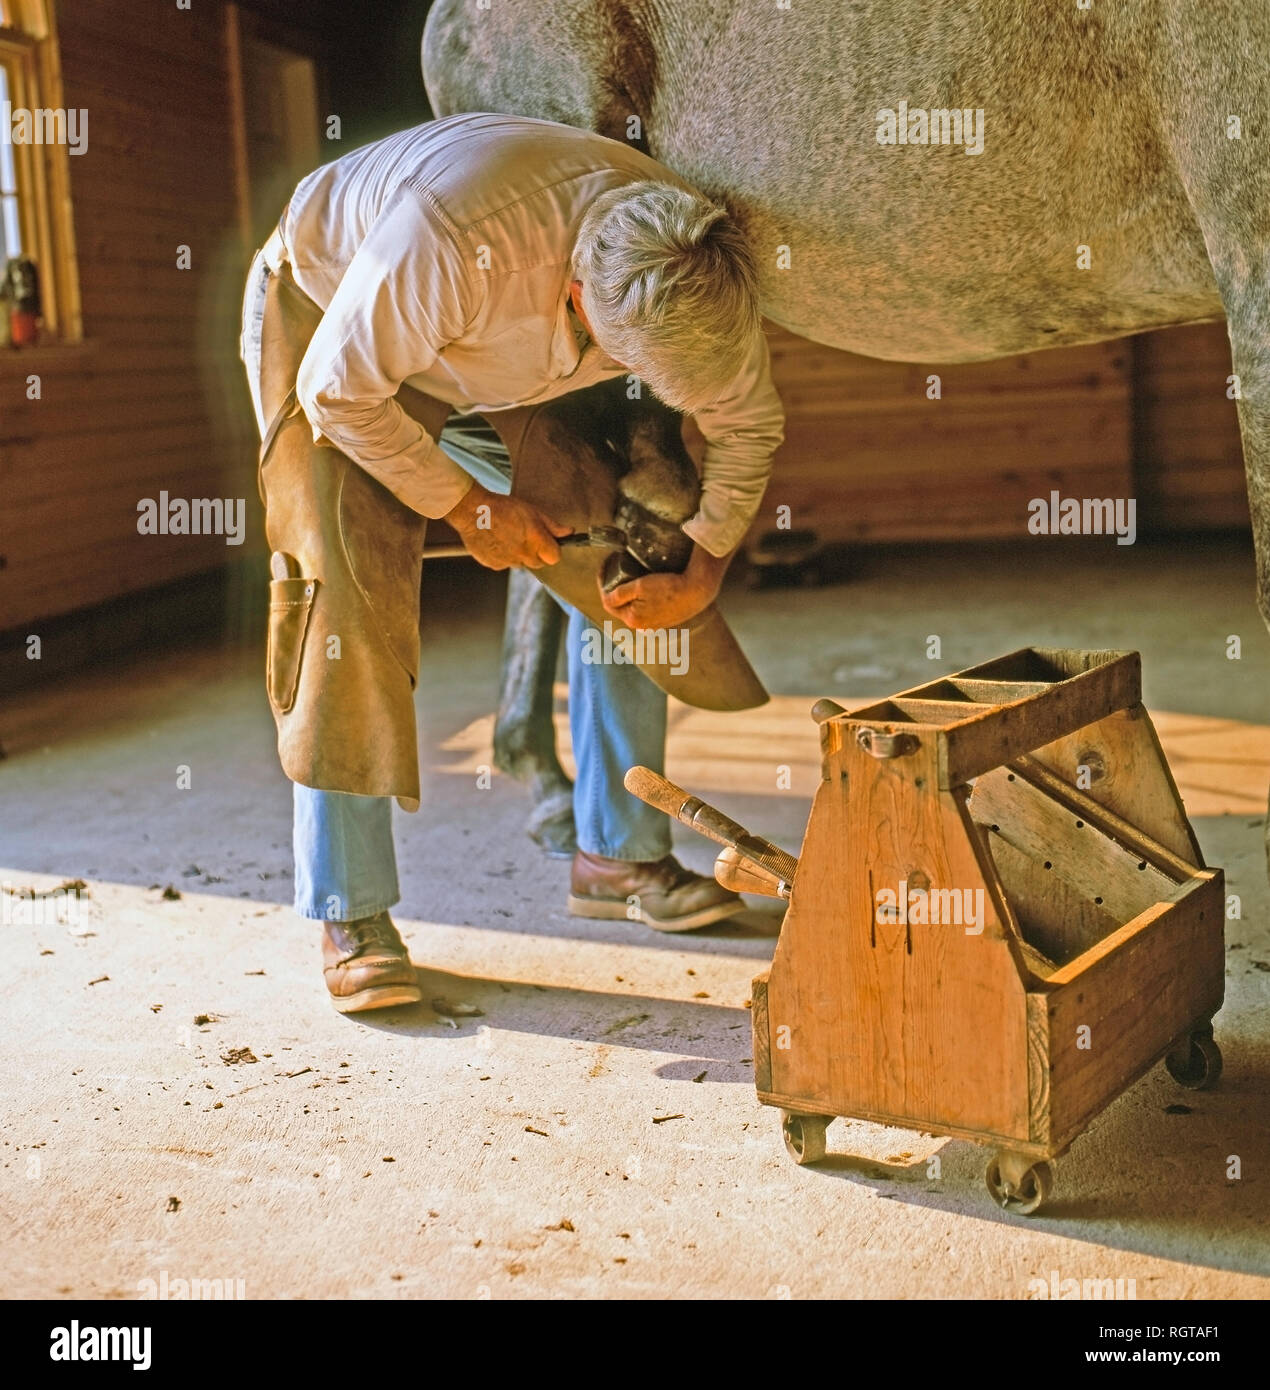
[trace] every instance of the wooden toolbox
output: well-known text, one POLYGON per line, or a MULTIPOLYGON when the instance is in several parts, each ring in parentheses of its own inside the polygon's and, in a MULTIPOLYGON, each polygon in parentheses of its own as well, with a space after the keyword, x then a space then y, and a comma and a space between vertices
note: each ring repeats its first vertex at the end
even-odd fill
POLYGON ((1000 1206, 1027 1214, 1038 1210, 1052 1187, 1051 1159, 1065 1151, 1095 1115, 1162 1057, 1176 1081, 1197 1088, 1215 1084, 1222 1064, 1210 1024, 1224 997, 1224 875, 1205 866, 1141 697, 1138 653, 1028 648, 852 711, 823 700, 812 711, 820 726, 823 772, 798 860, 645 769, 631 769, 629 789, 725 845, 715 868, 721 883, 790 899, 771 968, 753 981, 754 1061, 759 1100, 781 1108, 786 1147, 800 1164, 824 1157, 826 1126, 839 1115, 992 1144, 985 1181, 1000 1206))

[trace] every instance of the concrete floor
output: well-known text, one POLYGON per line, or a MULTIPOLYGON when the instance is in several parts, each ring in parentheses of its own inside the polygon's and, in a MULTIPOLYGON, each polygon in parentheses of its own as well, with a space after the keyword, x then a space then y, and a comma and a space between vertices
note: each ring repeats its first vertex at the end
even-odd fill
MULTIPOLYGON (((776 1114, 754 1100, 747 1001, 780 920, 763 910, 713 932, 669 939, 632 924, 579 922, 563 912, 568 865, 543 859, 523 834, 524 794, 504 778, 478 791, 473 770, 487 760, 498 638, 498 585, 461 564, 436 564, 425 579, 424 810, 397 820, 404 899, 397 913, 430 999, 469 1003, 482 1013, 449 1022, 427 1005, 350 1020, 326 1004, 315 928, 290 914, 289 788, 276 765, 257 652, 200 649, 162 654, 0 700, 0 733, 8 752, 0 793, 0 882, 43 889, 73 877, 90 884, 78 922, 17 929, 6 897, 9 984, 0 1011, 10 1061, 0 1074, 0 1296, 135 1297, 147 1279, 241 1280, 246 1297, 1028 1297, 1030 1279, 1133 1278, 1138 1297, 1265 1297, 1270 1290, 1266 997, 1270 968, 1261 791, 1270 775, 1266 720, 1270 646, 1253 605, 1251 555, 1235 542, 1124 547, 1040 542, 997 549, 880 550, 859 556, 857 571, 820 590, 730 591, 724 605, 777 701, 751 716, 675 711, 669 772, 765 834, 796 848, 816 773, 812 699, 882 695, 1027 643, 1141 649, 1150 706, 1192 718, 1161 722, 1209 862, 1224 865, 1244 916, 1228 924, 1228 1002, 1216 1021, 1226 1074, 1215 1092, 1183 1092, 1158 1068, 1112 1105, 1059 1163, 1053 1204, 1030 1221, 995 1210, 981 1182, 986 1153, 970 1144, 840 1120, 829 1133, 836 1157, 804 1170, 784 1156, 776 1114), (773 792, 779 763, 795 769, 791 791, 773 792), (177 765, 190 765, 192 788, 176 790, 177 765), (1229 635, 1242 636, 1242 660, 1227 660, 1229 635)), ((710 847, 684 831, 683 858, 705 869, 710 847)))

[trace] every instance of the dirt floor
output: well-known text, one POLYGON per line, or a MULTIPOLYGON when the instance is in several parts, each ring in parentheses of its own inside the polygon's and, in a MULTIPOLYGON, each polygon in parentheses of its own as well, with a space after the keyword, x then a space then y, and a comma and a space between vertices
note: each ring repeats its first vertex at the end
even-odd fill
MULTIPOLYGON (((783 1151, 777 1115, 753 1095, 749 981, 770 957, 780 918, 764 907, 718 930, 675 939, 632 924, 581 922, 563 911, 568 865, 543 858, 522 832, 525 794, 503 777, 483 791, 499 653, 497 583, 443 561, 425 579, 424 809, 397 821, 404 899, 396 913, 432 1006, 344 1019, 325 1002, 317 928, 290 913, 289 787, 277 769, 257 653, 195 647, 0 699, 0 883, 43 891, 82 878, 88 891, 69 921, 1 894, 9 980, 0 1009, 9 1062, 0 1074, 0 1296, 124 1297, 194 1279, 249 1298, 454 1297, 1029 1298, 1031 1280, 1133 1279, 1137 1297, 1265 1297, 1270 1291, 1267 1209, 1270 941, 1262 820, 1270 767, 1270 642, 1255 611, 1251 554, 1232 543, 1030 547, 865 552, 839 581, 815 590, 730 591, 724 604, 776 699, 763 711, 728 717, 675 709, 668 772, 761 833, 796 849, 818 768, 812 700, 876 697, 1028 643, 1141 649, 1147 694, 1209 862, 1224 866, 1243 915, 1228 923, 1227 1004, 1215 1022, 1226 1065, 1219 1090, 1184 1092, 1158 1067, 1103 1113, 1060 1164, 1047 1213, 1027 1220, 994 1209, 982 1182, 986 1152, 969 1143, 841 1120, 830 1130, 831 1159, 800 1170, 783 1151), (779 764, 792 769, 790 790, 776 790, 779 764)), ((683 858, 705 869, 710 846, 684 830, 683 858)))

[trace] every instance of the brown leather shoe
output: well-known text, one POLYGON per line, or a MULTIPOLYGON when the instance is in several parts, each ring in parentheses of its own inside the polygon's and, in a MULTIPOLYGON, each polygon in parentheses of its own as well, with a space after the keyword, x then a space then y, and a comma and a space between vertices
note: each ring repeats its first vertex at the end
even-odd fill
POLYGON ((670 854, 658 861, 636 862, 595 856, 579 850, 574 857, 568 906, 571 914, 590 918, 638 920, 657 931, 681 932, 703 927, 746 909, 739 895, 719 885, 715 880, 685 869, 670 854))
POLYGON ((408 952, 386 910, 376 915, 351 922, 327 922, 324 927, 323 948, 324 974, 328 990, 337 1010, 346 1013, 421 1002, 422 996, 408 952))

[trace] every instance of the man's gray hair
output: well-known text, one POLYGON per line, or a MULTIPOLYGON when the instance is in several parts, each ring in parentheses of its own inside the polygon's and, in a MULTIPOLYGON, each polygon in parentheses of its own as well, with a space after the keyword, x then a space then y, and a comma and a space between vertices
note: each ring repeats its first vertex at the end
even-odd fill
POLYGON ((581 302, 600 348, 647 383, 666 404, 688 413, 717 399, 741 369, 761 328, 757 299, 757 273, 750 247, 727 209, 703 197, 668 184, 645 180, 603 193, 594 201, 581 222, 573 258, 573 275, 582 283, 581 302))

